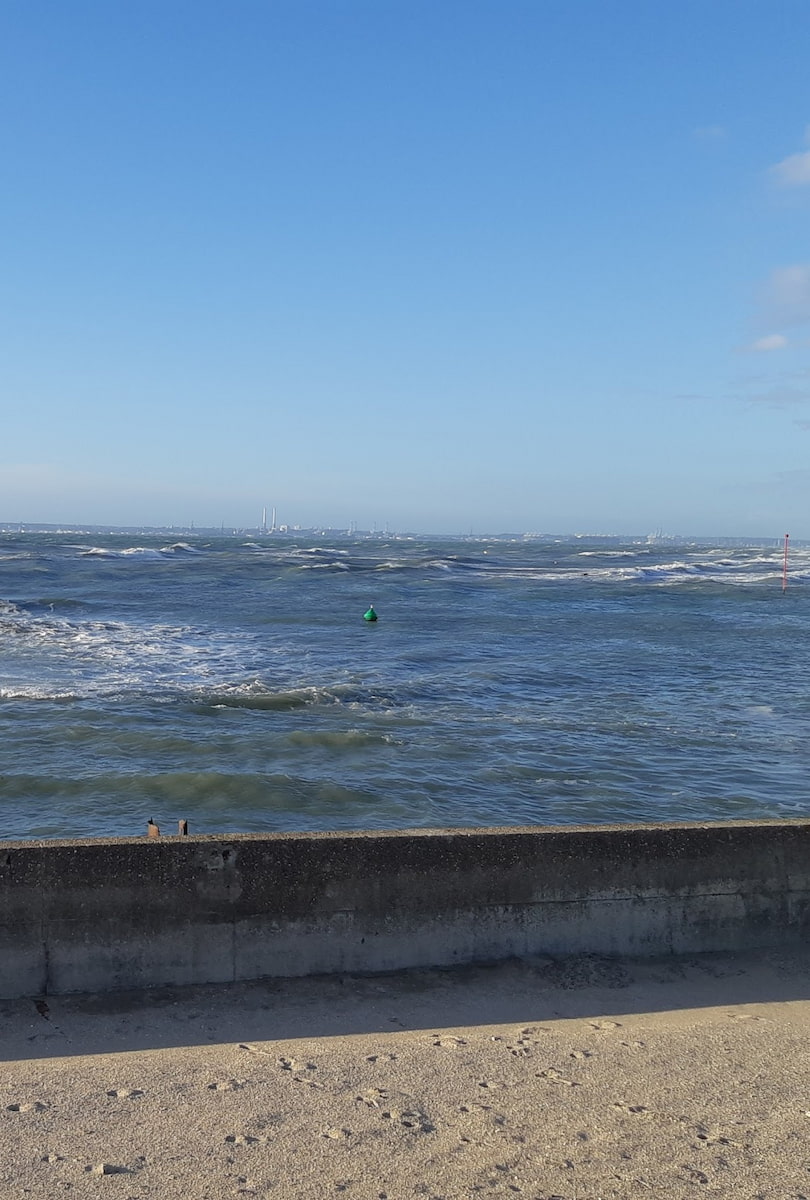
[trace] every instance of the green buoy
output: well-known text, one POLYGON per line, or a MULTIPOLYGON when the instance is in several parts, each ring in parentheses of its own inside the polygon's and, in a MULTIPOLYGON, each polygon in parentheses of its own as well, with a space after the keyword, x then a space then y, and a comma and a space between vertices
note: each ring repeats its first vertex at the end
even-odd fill
POLYGON ((370 606, 368 610, 363 614, 363 619, 368 622, 375 622, 378 620, 378 616, 373 606, 370 606))

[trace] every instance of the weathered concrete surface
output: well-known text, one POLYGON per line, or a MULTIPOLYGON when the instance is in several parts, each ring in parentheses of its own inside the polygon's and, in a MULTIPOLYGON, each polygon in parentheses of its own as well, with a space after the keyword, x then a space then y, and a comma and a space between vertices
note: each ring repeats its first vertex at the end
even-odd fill
POLYGON ((167 984, 208 983, 336 972, 380 971, 540 954, 600 953, 636 956, 764 948, 801 942, 810 926, 810 821, 676 825, 215 836, 179 838, 0 843, 0 997, 119 989, 167 984))

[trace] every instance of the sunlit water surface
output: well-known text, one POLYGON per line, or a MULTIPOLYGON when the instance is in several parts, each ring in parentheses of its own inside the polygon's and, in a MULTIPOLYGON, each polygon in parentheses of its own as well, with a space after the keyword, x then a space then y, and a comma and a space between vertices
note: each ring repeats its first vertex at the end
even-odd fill
POLYGON ((782 595, 780 547, 612 540, 435 540, 332 537, 194 538, 168 545, 166 538, 19 534, 0 535, 0 722, 0 838, 142 834, 150 816, 170 832, 183 817, 194 832, 547 824, 801 816, 807 811, 810 699, 810 551, 793 551, 788 591, 782 595), (380 614, 376 625, 361 619, 370 602, 380 614))

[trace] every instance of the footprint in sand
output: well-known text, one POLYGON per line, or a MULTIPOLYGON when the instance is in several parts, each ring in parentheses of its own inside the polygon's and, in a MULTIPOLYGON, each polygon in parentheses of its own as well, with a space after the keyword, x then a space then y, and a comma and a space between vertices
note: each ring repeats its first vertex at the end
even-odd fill
POLYGON ((406 1130, 414 1132, 433 1132, 435 1127, 427 1118, 426 1114, 422 1110, 414 1109, 401 1110, 394 1108, 382 1111, 383 1119, 397 1123, 406 1130))
POLYGON ((615 1109, 636 1115, 642 1115, 649 1114, 650 1110, 646 1106, 640 1105, 630 1105, 620 1102, 614 1102, 612 1106, 615 1109))
POLYGON ((497 1035, 490 1036, 490 1040, 497 1043, 505 1043, 507 1049, 515 1056, 528 1056, 531 1052, 531 1047, 540 1044, 540 1040, 529 1036, 533 1033, 539 1032, 542 1030, 532 1028, 528 1028, 521 1031, 521 1035, 510 1040, 505 1037, 497 1035))
POLYGON ((145 1095, 144 1091, 140 1089, 129 1089, 123 1088, 119 1089, 108 1090, 106 1093, 107 1097, 118 1098, 137 1099, 145 1095))
POLYGON ((48 1109, 50 1105, 46 1103, 38 1101, 24 1103, 13 1103, 7 1106, 7 1111, 17 1113, 37 1112, 36 1113, 42 1112, 48 1109))
POLYGON ((537 1077, 544 1078, 556 1084, 572 1087, 580 1086, 577 1082, 564 1077, 561 1073, 554 1068, 548 1068, 548 1069, 537 1073, 537 1077))
POLYGON ((593 1021, 588 1023, 590 1028, 604 1031, 619 1028, 621 1027, 621 1023, 610 1020, 601 1020, 599 1021, 593 1021))
POLYGON ((314 1063, 308 1062, 302 1062, 295 1059, 280 1057, 276 1060, 282 1070, 294 1072, 307 1071, 316 1071, 317 1067, 314 1063))
POLYGON ((323 1089, 325 1085, 314 1080, 311 1073, 317 1071, 317 1065, 311 1062, 302 1062, 293 1058, 279 1057, 275 1061, 282 1071, 290 1072, 294 1081, 300 1083, 304 1083, 313 1088, 323 1089))
POLYGON ((571 1051, 569 1057, 570 1057, 576 1060, 584 1060, 595 1057, 595 1052, 578 1049, 571 1051))
POLYGON ((322 1130, 321 1136, 328 1139, 339 1140, 351 1136, 352 1131, 345 1128, 330 1127, 323 1131, 322 1130))
POLYGON ((434 1046, 452 1049, 456 1049, 468 1044, 466 1040, 458 1037, 447 1035, 440 1035, 436 1034, 433 1043, 434 1046))
POLYGON ((377 1088, 370 1088, 355 1097, 356 1101, 360 1102, 371 1108, 380 1108, 382 1101, 389 1099, 389 1094, 385 1089, 377 1088))
POLYGON ((745 1143, 731 1139, 727 1136, 721 1135, 719 1129, 715 1127, 711 1128, 704 1125, 698 1125, 696 1128, 696 1140, 702 1147, 709 1146, 734 1146, 738 1147, 746 1145, 745 1143))
MULTIPOLYGON (((261 1047, 246 1043, 238 1043, 238 1048, 263 1057, 274 1057, 270 1050, 266 1050, 261 1047)), ((276 1061, 280 1061, 277 1058, 276 1061)))
POLYGON ((265 1145, 270 1142, 271 1138, 266 1135, 259 1136, 239 1134, 230 1134, 225 1137, 224 1141, 229 1144, 240 1145, 265 1145))
POLYGON ((376 1064, 380 1062, 390 1062, 397 1061, 397 1055, 391 1053, 386 1054, 372 1055, 366 1057, 365 1061, 372 1064, 376 1064))
POLYGON ((233 1079, 225 1081, 219 1081, 211 1083, 207 1085, 208 1090, 219 1091, 232 1091, 243 1090, 246 1086, 246 1082, 233 1079))
POLYGON ((507 1048, 512 1056, 517 1057, 526 1057, 531 1056, 532 1052, 529 1045, 526 1040, 522 1039, 516 1043, 507 1043, 507 1048))

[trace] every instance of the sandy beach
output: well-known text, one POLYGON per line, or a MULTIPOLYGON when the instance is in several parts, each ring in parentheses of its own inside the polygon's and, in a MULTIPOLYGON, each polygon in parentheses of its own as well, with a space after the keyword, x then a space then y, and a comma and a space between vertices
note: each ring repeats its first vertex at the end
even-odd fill
POLYGON ((524 1197, 528 1200, 716 1196, 755 1200, 801 1200, 810 1196, 810 1034, 809 955, 766 952, 743 956, 701 956, 640 962, 583 957, 365 977, 330 977, 187 989, 1 1002, 0 1176, 3 1197, 114 1197, 118 1200, 347 1196, 354 1200, 457 1199, 482 1196, 524 1197))

